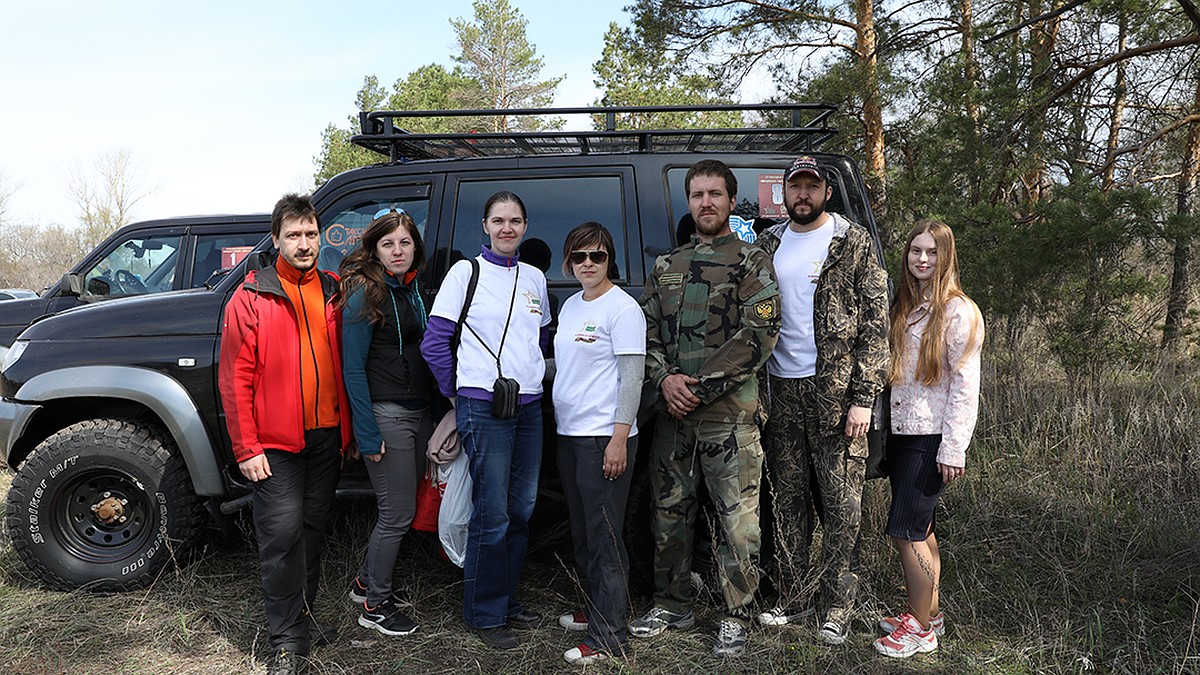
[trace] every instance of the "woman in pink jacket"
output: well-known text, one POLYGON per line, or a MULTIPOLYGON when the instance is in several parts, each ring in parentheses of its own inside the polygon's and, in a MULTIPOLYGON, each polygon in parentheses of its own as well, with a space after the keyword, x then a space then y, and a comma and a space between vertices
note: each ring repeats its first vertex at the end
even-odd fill
POLYGON ((905 577, 908 608, 898 616, 884 618, 879 625, 888 634, 874 642, 877 652, 898 658, 935 650, 944 628, 944 616, 939 609, 940 556, 934 525, 934 512, 945 485, 964 475, 965 453, 976 423, 980 378, 980 354, 984 331, 980 311, 961 289, 953 232, 944 222, 920 220, 908 235, 900 287, 892 310, 890 331, 891 433, 888 442, 887 464, 892 490, 892 502, 886 531, 898 549, 905 577))

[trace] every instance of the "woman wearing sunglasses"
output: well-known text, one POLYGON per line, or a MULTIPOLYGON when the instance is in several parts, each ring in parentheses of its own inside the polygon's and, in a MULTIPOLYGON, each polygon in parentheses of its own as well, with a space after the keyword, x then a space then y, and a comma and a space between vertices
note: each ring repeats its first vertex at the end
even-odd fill
POLYGON ((417 481, 424 468, 424 447, 431 432, 429 405, 434 392, 432 375, 420 353, 420 342, 428 319, 415 277, 424 261, 424 245, 414 220, 402 210, 389 209, 379 212, 362 236, 360 247, 349 254, 340 264, 343 306, 343 353, 345 384, 352 408, 354 434, 377 497, 378 515, 360 571, 350 587, 349 597, 360 605, 359 624, 388 636, 409 635, 417 625, 398 608, 407 601, 393 589, 392 573, 400 543, 415 515, 417 481))
POLYGON ((575 556, 583 580, 584 602, 582 609, 559 617, 560 626, 587 633, 581 644, 563 653, 566 661, 580 666, 627 652, 626 619, 628 565, 622 530, 637 442, 636 420, 644 376, 646 321, 639 304, 610 279, 617 276, 612 235, 599 223, 588 222, 573 229, 565 238, 563 270, 566 276, 578 279, 583 289, 563 303, 555 343, 556 371, 553 392, 558 438, 558 465, 569 509, 575 556))
POLYGON ((548 346, 550 317, 546 279, 539 269, 518 260, 518 249, 528 227, 524 203, 515 193, 504 191, 490 197, 484 207, 483 230, 490 242, 476 259, 457 262, 448 272, 433 306, 422 349, 443 394, 455 401, 457 427, 472 481, 472 508, 464 564, 464 620, 490 649, 516 649, 520 644, 512 629, 536 627, 542 617, 524 608, 514 596, 524 564, 529 538, 528 523, 535 504, 542 451, 542 380, 545 372, 544 349, 548 346), (470 303, 466 302, 475 268, 479 273, 470 303), (457 346, 453 341, 460 317, 463 321, 457 346))

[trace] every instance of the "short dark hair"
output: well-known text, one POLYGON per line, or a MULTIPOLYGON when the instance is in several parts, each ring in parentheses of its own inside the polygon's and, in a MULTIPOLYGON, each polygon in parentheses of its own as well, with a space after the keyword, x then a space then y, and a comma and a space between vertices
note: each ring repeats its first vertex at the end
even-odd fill
POLYGON ((505 202, 517 204, 524 219, 528 221, 525 205, 518 195, 510 191, 499 191, 491 196, 485 203, 483 218, 486 221, 492 207, 497 203, 505 202))
POLYGON ((601 246, 609 253, 607 275, 611 279, 620 278, 616 262, 616 253, 612 234, 601 224, 594 221, 589 221, 581 224, 572 229, 565 238, 564 245, 562 268, 564 275, 568 278, 572 277, 569 258, 572 251, 579 250, 585 246, 601 246))
POLYGON ((283 221, 287 219, 304 220, 311 220, 319 224, 318 214, 309 196, 291 193, 283 196, 276 204, 272 213, 271 222, 271 233, 273 237, 278 237, 282 228, 283 221))
POLYGON ((730 196, 737 195, 737 179, 731 169, 724 163, 718 160, 706 159, 698 162, 690 167, 685 177, 685 192, 690 193, 690 183, 694 176, 714 176, 723 178, 730 196))

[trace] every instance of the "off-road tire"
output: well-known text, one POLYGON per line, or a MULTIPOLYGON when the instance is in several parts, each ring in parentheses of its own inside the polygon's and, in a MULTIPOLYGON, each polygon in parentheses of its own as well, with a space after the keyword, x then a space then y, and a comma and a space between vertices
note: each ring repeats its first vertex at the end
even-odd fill
POLYGON ((204 513, 194 491, 186 465, 171 440, 161 430, 138 421, 115 419, 94 419, 72 424, 44 440, 19 466, 8 496, 6 522, 12 545, 24 563, 45 584, 60 591, 81 588, 99 591, 118 591, 148 587, 165 569, 185 563, 188 549, 202 528, 204 513))

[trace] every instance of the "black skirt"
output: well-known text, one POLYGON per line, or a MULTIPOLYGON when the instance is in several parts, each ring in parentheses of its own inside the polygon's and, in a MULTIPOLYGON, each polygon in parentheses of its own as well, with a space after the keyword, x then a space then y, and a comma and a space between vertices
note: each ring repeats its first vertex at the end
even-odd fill
POLYGON ((936 506, 945 486, 937 467, 937 453, 941 440, 941 435, 893 435, 888 436, 886 463, 892 491, 892 499, 886 531, 890 537, 907 541, 925 541, 929 533, 934 531, 936 506))

